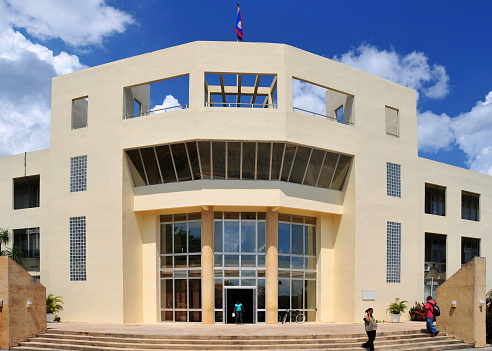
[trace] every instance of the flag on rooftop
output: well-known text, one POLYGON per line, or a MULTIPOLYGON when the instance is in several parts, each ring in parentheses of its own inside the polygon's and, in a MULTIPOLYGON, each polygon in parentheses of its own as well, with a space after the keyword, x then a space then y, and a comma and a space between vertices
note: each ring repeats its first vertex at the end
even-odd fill
POLYGON ((236 26, 235 30, 237 34, 237 39, 238 41, 242 41, 243 39, 243 31, 241 15, 239 4, 238 2, 238 6, 237 17, 236 26))

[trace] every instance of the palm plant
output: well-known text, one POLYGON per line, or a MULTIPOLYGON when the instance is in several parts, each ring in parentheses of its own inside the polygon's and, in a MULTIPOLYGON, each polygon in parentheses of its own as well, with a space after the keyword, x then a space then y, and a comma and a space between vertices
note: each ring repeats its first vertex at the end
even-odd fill
POLYGON ((11 239, 9 233, 10 232, 6 229, 0 228, 0 255, 3 255, 5 251, 6 250, 2 250, 2 245, 5 247, 9 244, 11 239))
POLYGON ((395 302, 391 303, 388 307, 387 311, 391 314, 399 314, 403 313, 405 309, 407 309, 406 303, 408 303, 408 301, 402 300, 401 302, 399 298, 395 298, 395 302))
POLYGON ((63 299, 59 296, 55 296, 51 293, 47 296, 46 301, 46 305, 47 313, 55 313, 63 310, 63 306, 60 304, 64 304, 63 299))

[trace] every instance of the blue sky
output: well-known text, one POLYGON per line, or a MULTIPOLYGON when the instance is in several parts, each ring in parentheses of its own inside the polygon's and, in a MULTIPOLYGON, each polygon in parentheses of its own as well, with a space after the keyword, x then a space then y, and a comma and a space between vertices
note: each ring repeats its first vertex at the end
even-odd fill
MULTIPOLYGON (((244 32, 244 41, 285 43, 356 67, 416 89, 418 93, 419 154, 424 157, 486 173, 492 173, 492 0, 446 1, 371 1, 367 0, 321 1, 272 1, 248 0, 241 3, 244 32)), ((236 0, 190 1, 144 0, 140 1, 64 0, 0 0, 0 122, 0 157, 49 147, 50 89, 52 77, 77 70, 197 40, 235 41, 236 0)))

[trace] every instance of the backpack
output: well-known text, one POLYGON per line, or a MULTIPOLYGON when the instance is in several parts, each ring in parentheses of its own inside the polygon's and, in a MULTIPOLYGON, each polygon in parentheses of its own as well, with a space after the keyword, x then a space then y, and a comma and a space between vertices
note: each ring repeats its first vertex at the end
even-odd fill
POLYGON ((433 306, 433 310, 432 312, 434 316, 435 317, 440 316, 440 309, 437 304, 433 303, 429 303, 433 306))

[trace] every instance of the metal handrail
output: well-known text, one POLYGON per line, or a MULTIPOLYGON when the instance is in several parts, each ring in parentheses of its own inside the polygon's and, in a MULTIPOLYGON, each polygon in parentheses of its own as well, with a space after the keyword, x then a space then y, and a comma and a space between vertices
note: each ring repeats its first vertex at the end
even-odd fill
POLYGON ((156 112, 167 112, 168 110, 175 109, 184 109, 189 108, 189 104, 182 104, 180 105, 172 106, 168 107, 151 110, 143 112, 130 115, 126 115, 125 114, 124 119, 130 119, 148 115, 152 114, 156 112))
POLYGON ((316 112, 303 109, 297 107, 293 107, 293 110, 296 111, 300 111, 305 112, 311 114, 315 116, 323 117, 343 124, 350 125, 354 125, 354 123, 352 122, 347 121, 339 119, 335 118, 337 117, 332 117, 327 115, 321 114, 316 112))
POLYGON ((249 103, 237 103, 231 102, 233 103, 213 102, 205 102, 205 106, 208 107, 239 107, 244 106, 252 108, 265 108, 270 107, 277 108, 277 104, 271 104, 253 103, 255 104, 249 103))

